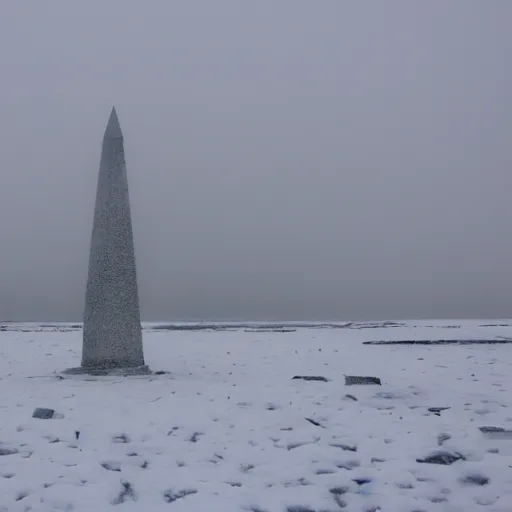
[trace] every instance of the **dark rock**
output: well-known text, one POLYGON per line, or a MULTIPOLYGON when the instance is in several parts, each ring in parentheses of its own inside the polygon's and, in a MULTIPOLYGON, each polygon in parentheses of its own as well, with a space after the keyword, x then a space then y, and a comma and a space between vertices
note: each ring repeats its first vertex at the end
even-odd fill
POLYGON ((336 470, 328 469, 318 468, 320 469, 315 470, 315 474, 318 475, 334 474, 336 470))
POLYGON ((381 385, 381 381, 380 378, 368 376, 345 376, 345 385, 349 386, 352 385, 381 385))
POLYGON ((350 461, 343 462, 339 462, 335 464, 337 468, 342 469, 344 469, 350 471, 360 466, 360 462, 356 460, 348 460, 350 461))
POLYGON ((309 507, 300 505, 298 506, 291 506, 287 507, 286 511, 289 512, 316 512, 315 510, 309 507))
POLYGON ((460 453, 454 453, 443 451, 437 451, 422 459, 415 459, 419 463, 425 463, 445 465, 450 465, 455 462, 459 460, 466 460, 460 453))
POLYGON ((45 408, 36 408, 33 413, 32 417, 34 418, 41 419, 49 419, 53 418, 55 411, 56 410, 45 408))
POLYGON ((341 449, 345 451, 349 451, 356 452, 357 450, 357 446, 353 445, 349 445, 341 443, 331 443, 333 444, 329 444, 329 446, 341 449))
POLYGON ((363 485, 366 484, 371 483, 372 480, 368 478, 358 478, 352 480, 359 485, 363 485))
POLYGON ((190 438, 189 439, 190 442, 195 443, 197 442, 200 436, 204 435, 203 433, 199 432, 194 432, 190 438))
POLYGON ((327 428, 326 427, 315 420, 306 417, 305 419, 309 422, 315 426, 323 428, 327 428))
POLYGON ((468 485, 483 486, 488 484, 490 480, 489 479, 489 478, 483 475, 476 473, 471 473, 460 479, 459 482, 464 485, 468 485))
POLYGON ((430 407, 429 406, 428 411, 434 413, 439 416, 442 411, 450 409, 450 407, 430 407))
POLYGON ((105 469, 110 471, 119 472, 121 471, 120 464, 115 462, 108 462, 106 461, 99 464, 105 469))
POLYGON ((187 496, 192 495, 197 493, 197 489, 185 489, 178 491, 175 492, 170 489, 168 490, 163 493, 164 499, 167 503, 172 503, 187 496))
POLYGON ((404 482, 402 483, 398 483, 396 484, 398 488, 403 489, 414 489, 414 485, 412 483, 404 482))
MULTIPOLYGON (((16 501, 20 501, 25 498, 29 496, 30 494, 30 492, 26 491, 22 491, 17 494, 16 501)), ((31 506, 29 509, 30 510, 31 506)))
POLYGON ((339 486, 329 489, 329 491, 331 494, 339 496, 344 494, 348 492, 349 488, 348 487, 344 487, 339 486))
POLYGON ((293 380, 297 380, 298 379, 308 381, 315 381, 328 382, 328 379, 322 376, 295 376, 291 379, 293 380))
POLYGON ((350 394, 346 394, 345 397, 347 399, 354 401, 358 401, 358 400, 355 396, 350 394))
POLYGON ((333 498, 336 503, 340 508, 344 508, 347 506, 347 502, 340 497, 347 493, 349 489, 346 487, 337 486, 330 489, 329 490, 329 491, 333 497, 333 498))
POLYGON ((123 503, 128 499, 131 499, 132 501, 136 501, 136 497, 135 492, 132 486, 129 482, 125 481, 121 481, 122 489, 117 498, 112 501, 112 505, 117 505, 123 503))
POLYGON ((2 447, 0 447, 0 456, 4 456, 11 455, 18 453, 18 450, 14 448, 2 447))
POLYGON ((505 430, 504 428, 491 426, 483 426, 478 428, 483 433, 487 433, 504 432, 505 430))
POLYGON ((121 434, 113 437, 112 440, 115 443, 128 443, 130 442, 130 438, 125 434, 121 434))
POLYGON ((437 440, 439 446, 442 446, 444 443, 446 441, 450 439, 451 439, 451 435, 450 435, 446 433, 442 433, 438 435, 437 440))
POLYGON ((462 339, 454 339, 450 340, 404 340, 396 341, 398 340, 390 341, 368 341, 362 343, 365 345, 463 345, 486 344, 508 344, 512 343, 512 339, 476 339, 472 340, 462 339))
POLYGON ((486 437, 494 439, 512 439, 512 430, 508 430, 500 427, 487 426, 479 427, 479 429, 486 437))

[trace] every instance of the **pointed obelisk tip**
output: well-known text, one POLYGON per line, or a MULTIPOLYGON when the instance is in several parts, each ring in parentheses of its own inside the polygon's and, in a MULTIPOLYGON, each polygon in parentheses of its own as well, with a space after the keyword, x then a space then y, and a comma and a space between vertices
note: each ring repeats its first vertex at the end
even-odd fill
POLYGON ((110 116, 105 132, 105 138, 115 139, 116 138, 123 138, 118 118, 117 113, 113 106, 110 116))

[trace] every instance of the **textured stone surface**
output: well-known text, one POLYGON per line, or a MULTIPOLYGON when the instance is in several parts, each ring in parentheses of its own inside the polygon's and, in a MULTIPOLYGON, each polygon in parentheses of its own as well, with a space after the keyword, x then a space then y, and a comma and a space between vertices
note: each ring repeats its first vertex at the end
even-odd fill
POLYGON ((53 409, 45 408, 36 408, 33 413, 32 417, 34 418, 41 419, 49 419, 53 418, 55 412, 53 409))
POLYGON ((146 368, 144 363, 135 258, 123 138, 115 108, 113 109, 104 135, 97 187, 97 192, 91 243, 84 319, 82 369, 87 370, 135 368, 146 368))
POLYGON ((345 376, 345 385, 349 386, 350 385, 381 385, 381 381, 378 377, 364 376, 345 376))
POLYGON ((303 376, 297 375, 293 377, 292 380, 298 380, 313 381, 328 382, 328 379, 322 376, 303 376))

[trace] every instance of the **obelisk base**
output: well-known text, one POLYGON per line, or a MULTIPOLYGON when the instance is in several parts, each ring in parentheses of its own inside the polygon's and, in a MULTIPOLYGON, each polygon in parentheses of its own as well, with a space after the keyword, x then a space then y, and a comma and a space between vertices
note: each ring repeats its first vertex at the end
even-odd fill
POLYGON ((117 367, 110 368, 102 367, 82 367, 70 368, 62 372, 63 374, 70 375, 82 375, 105 376, 138 376, 151 375, 152 373, 147 364, 142 366, 121 368, 117 367))

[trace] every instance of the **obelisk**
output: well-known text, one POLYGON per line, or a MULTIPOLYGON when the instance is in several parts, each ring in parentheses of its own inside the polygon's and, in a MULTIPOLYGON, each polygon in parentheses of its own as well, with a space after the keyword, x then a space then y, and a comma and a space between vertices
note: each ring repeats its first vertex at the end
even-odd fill
POLYGON ((144 362, 136 267, 123 137, 115 108, 113 108, 104 135, 102 148, 91 242, 84 314, 83 343, 81 367, 70 371, 74 373, 113 374, 144 374, 150 372, 144 362))

